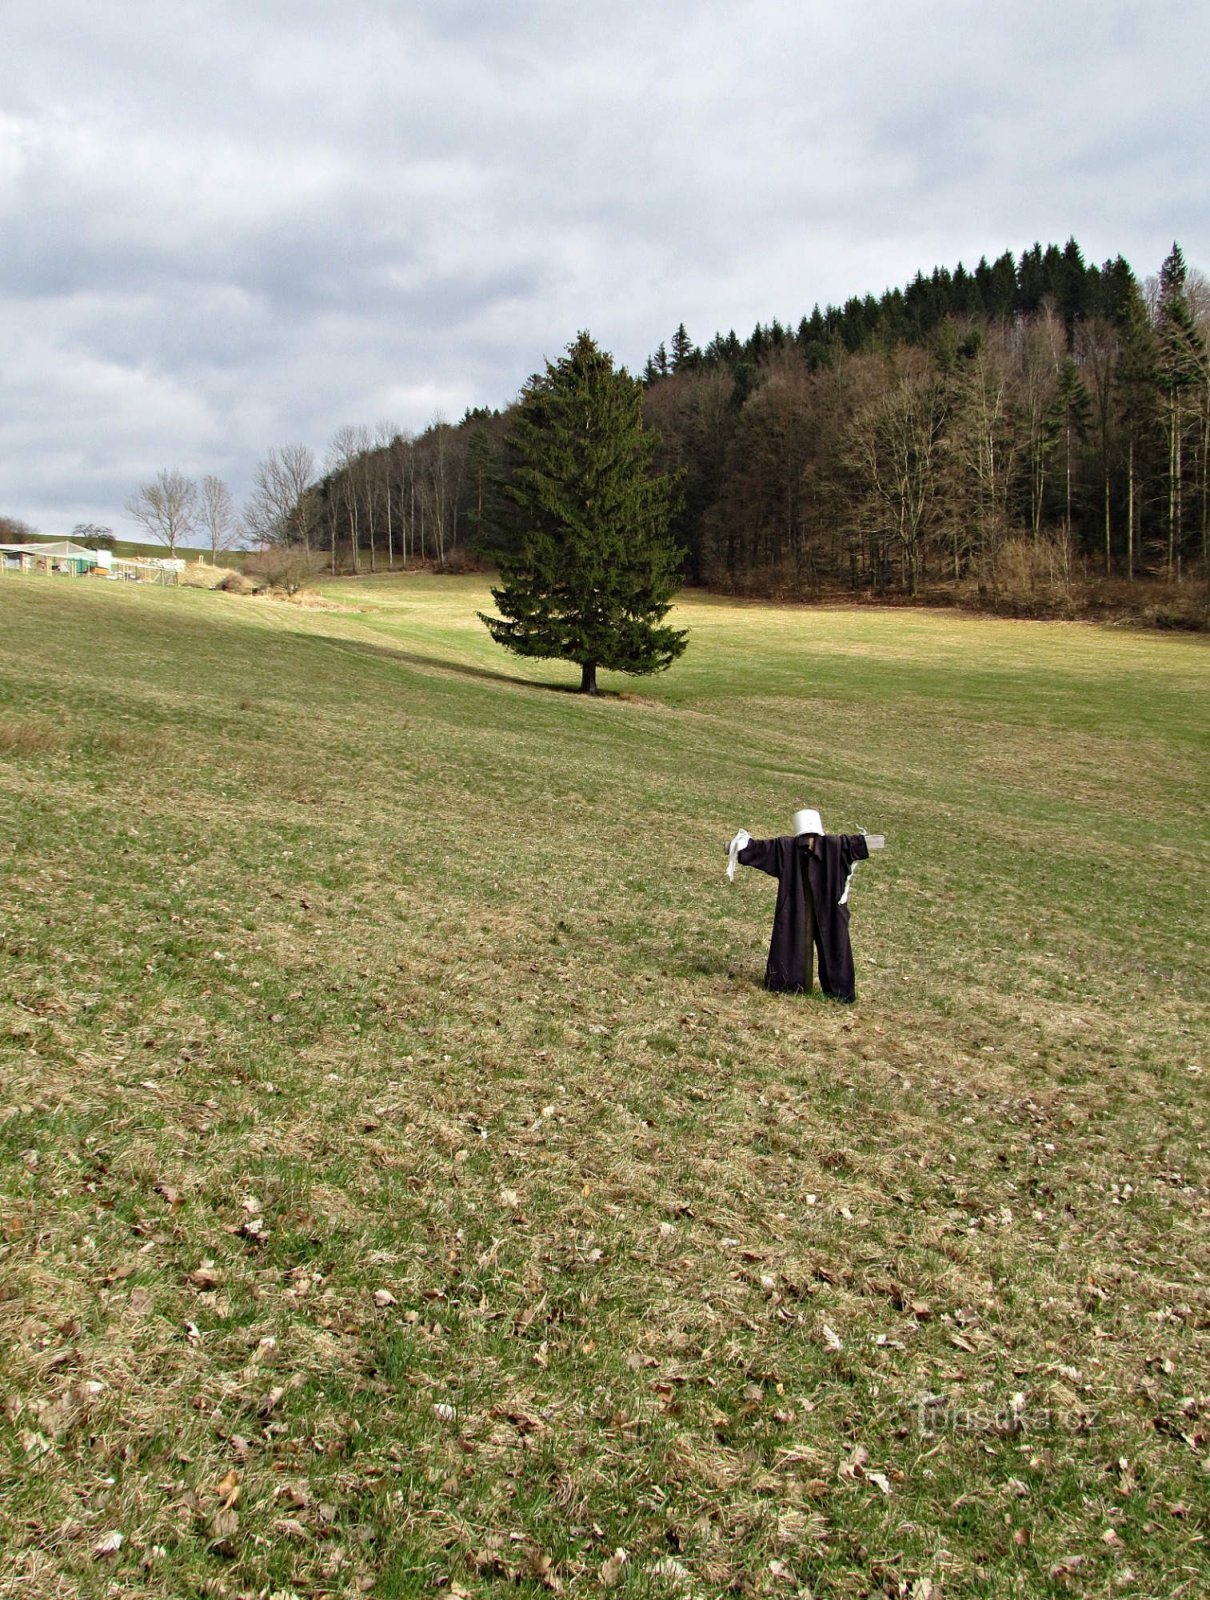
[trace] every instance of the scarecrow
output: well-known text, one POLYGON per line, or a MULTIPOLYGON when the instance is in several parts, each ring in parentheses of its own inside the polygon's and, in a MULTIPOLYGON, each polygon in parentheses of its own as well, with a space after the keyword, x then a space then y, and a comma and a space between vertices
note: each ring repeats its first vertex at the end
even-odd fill
POLYGON ((737 864, 759 869, 778 879, 778 891, 764 985, 770 990, 794 993, 809 992, 813 985, 813 956, 818 955, 820 986, 825 995, 848 1004, 855 1001, 855 976, 849 933, 849 892, 856 865, 885 844, 883 835, 825 833, 820 813, 812 808, 795 812, 792 834, 756 841, 742 828, 728 844, 728 879, 733 880, 737 864))

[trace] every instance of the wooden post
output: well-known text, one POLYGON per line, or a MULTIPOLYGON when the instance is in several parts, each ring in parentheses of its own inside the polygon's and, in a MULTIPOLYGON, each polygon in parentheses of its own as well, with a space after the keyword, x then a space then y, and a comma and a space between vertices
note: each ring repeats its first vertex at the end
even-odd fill
MULTIPOLYGON (((813 900, 806 862, 802 860, 800 867, 803 877, 804 901, 804 940, 805 944, 804 959, 804 992, 812 992, 814 973, 815 919, 813 900)), ((809 848, 813 851, 813 840, 809 848)))

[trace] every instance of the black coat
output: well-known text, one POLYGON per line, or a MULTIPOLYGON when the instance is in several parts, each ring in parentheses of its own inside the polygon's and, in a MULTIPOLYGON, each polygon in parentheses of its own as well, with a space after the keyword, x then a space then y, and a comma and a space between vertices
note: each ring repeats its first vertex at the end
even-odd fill
POLYGON ((739 864, 755 867, 777 878, 779 886, 765 978, 767 989, 800 993, 809 988, 811 944, 818 951, 820 983, 825 995, 849 1003, 855 1000, 855 977, 849 933, 849 907, 843 902, 854 865, 869 855, 864 836, 858 835, 784 836, 768 840, 753 840, 738 853, 739 864), (813 925, 808 940, 808 919, 813 925))

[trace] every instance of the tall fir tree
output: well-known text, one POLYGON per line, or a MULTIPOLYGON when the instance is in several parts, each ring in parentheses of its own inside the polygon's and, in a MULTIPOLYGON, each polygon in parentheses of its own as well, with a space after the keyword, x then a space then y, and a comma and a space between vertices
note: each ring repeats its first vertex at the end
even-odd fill
POLYGON ((1064 470, 1064 532, 1069 539, 1072 532, 1073 480, 1075 445, 1086 437, 1092 420, 1092 401, 1076 363, 1068 356, 1059 371, 1053 416, 1056 435, 1062 446, 1064 470))
POLYGON ((1144 469, 1147 442, 1156 421, 1156 369, 1157 353, 1155 336, 1144 297, 1133 274, 1124 285, 1120 320, 1121 352, 1116 371, 1116 385, 1119 413, 1125 444, 1126 493, 1127 579, 1133 583, 1142 547, 1142 525, 1144 469))
POLYGON ((654 355, 648 357, 644 371, 643 380, 645 384, 650 385, 669 375, 671 369, 668 353, 665 345, 662 341, 654 355))
POLYGON ((1187 298, 1187 268, 1180 247, 1176 242, 1161 268, 1156 316, 1157 359, 1156 374, 1164 410, 1168 450, 1167 576, 1180 576, 1184 530, 1184 456, 1185 434, 1194 416, 1197 393, 1205 374, 1206 349, 1187 298))
POLYGON ((1112 575, 1114 516, 1112 489, 1114 460, 1118 431, 1117 382, 1122 344, 1118 329, 1102 314, 1084 320, 1076 329, 1076 359, 1091 402, 1091 429, 1095 440, 1105 577, 1112 575))
POLYGON ((516 464, 507 492, 520 513, 518 549, 500 562, 501 586, 491 590, 501 617, 480 616, 496 641, 521 656, 569 660, 581 666, 581 691, 595 695, 597 667, 645 675, 666 668, 686 649, 687 633, 662 624, 678 580, 680 553, 667 533, 678 487, 673 477, 652 468, 657 439, 642 423, 642 387, 583 331, 560 360, 529 380, 508 442, 516 464))
POLYGON ((496 452, 484 421, 469 412, 462 426, 470 425, 466 435, 466 447, 463 471, 466 489, 469 493, 465 515, 471 530, 471 546, 482 551, 486 541, 490 502, 499 469, 496 452))
POLYGON ((673 336, 670 355, 672 372, 679 372, 696 361, 698 354, 689 336, 685 325, 682 320, 673 336))

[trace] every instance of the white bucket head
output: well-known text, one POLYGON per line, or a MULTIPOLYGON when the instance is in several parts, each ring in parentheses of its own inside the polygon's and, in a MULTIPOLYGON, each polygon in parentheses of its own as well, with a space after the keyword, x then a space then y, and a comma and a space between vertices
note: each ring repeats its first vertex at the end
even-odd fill
POLYGON ((825 831, 819 811, 812 809, 801 809, 795 812, 793 822, 793 831, 796 836, 807 834, 823 835, 825 831))

